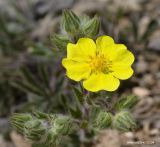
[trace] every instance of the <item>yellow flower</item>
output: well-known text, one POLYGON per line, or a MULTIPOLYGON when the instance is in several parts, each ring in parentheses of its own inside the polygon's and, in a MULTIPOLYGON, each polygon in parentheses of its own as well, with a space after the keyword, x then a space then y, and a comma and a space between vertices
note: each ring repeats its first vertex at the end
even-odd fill
POLYGON ((77 81, 79 81, 83 80, 83 87, 89 91, 96 92, 100 90, 114 91, 115 90, 119 87, 120 83, 119 79, 124 80, 130 78, 133 73, 131 66, 134 61, 134 57, 132 53, 131 52, 127 50, 126 46, 122 44, 115 44, 113 39, 111 37, 107 36, 102 36, 98 38, 97 37, 96 44, 92 39, 88 38, 80 38, 76 44, 69 43, 67 46, 67 58, 64 58, 62 61, 63 66, 66 68, 67 72, 67 76, 71 79, 77 81))

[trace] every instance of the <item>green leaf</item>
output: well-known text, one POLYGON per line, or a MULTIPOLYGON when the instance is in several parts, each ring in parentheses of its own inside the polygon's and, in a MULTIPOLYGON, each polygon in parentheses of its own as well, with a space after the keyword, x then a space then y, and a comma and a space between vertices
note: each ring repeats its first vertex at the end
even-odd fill
POLYGON ((43 96, 44 95, 43 91, 42 91, 38 89, 32 85, 29 84, 22 81, 17 81, 11 84, 13 85, 13 86, 25 92, 30 92, 40 96, 43 96))
POLYGON ((94 119, 93 123, 93 127, 96 129, 104 129, 110 126, 111 126, 112 122, 112 117, 113 117, 111 113, 103 111, 100 111, 96 118, 94 119))
POLYGON ((131 109, 137 104, 139 100, 137 96, 131 95, 129 96, 120 98, 116 103, 115 102, 114 108, 118 111, 125 109, 131 109))
POLYGON ((36 111, 35 113, 34 111, 34 116, 35 114, 36 118, 40 119, 44 119, 48 120, 48 115, 45 113, 41 113, 43 112, 36 111))
POLYGON ((134 119, 130 113, 131 112, 126 111, 122 111, 118 113, 114 116, 113 123, 113 127, 121 131, 125 131, 123 132, 134 130, 136 127, 136 123, 134 119))
POLYGON ((44 84, 44 87, 48 87, 46 88, 50 89, 50 80, 48 71, 46 66, 42 64, 38 64, 38 71, 42 80, 44 84))
POLYGON ((38 89, 42 90, 42 88, 41 88, 39 83, 37 82, 35 78, 29 70, 28 68, 24 67, 22 68, 21 69, 22 73, 27 82, 29 83, 38 89))
POLYGON ((63 75, 59 75, 57 79, 56 80, 55 87, 55 91, 61 91, 59 90, 63 87, 64 77, 63 75))
POLYGON ((82 105, 83 101, 84 103, 83 92, 79 90, 79 89, 73 86, 73 89, 77 99, 82 105))
POLYGON ((20 113, 14 113, 11 117, 11 123, 17 130, 18 131, 21 133, 23 133, 25 124, 26 122, 32 120, 32 116, 30 114, 20 113))

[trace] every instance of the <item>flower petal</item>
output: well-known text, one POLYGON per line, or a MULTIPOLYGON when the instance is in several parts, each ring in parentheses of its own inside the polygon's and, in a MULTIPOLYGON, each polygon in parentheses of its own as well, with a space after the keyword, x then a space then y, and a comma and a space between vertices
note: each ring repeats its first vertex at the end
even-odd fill
POLYGON ((118 66, 120 67, 113 67, 113 70, 112 75, 119 79, 124 80, 130 78, 133 74, 133 69, 130 67, 124 67, 126 66, 122 67, 118 66))
POLYGON ((113 63, 114 64, 118 66, 122 65, 125 66, 130 66, 134 61, 134 56, 128 49, 127 51, 127 47, 125 45, 121 44, 117 44, 113 45, 115 46, 110 55, 109 54, 110 59, 113 63))
POLYGON ((111 51, 111 46, 114 45, 114 40, 109 36, 101 36, 97 38, 96 43, 98 51, 99 51, 104 54, 109 54, 107 53, 111 51))
POLYGON ((62 61, 63 66, 66 68, 67 72, 68 73, 66 73, 69 78, 76 81, 79 81, 83 79, 87 79, 91 72, 91 70, 89 66, 90 65, 84 62, 80 62, 74 61, 66 58, 65 57, 62 61))
POLYGON ((90 56, 92 56, 96 54, 96 47, 95 43, 92 39, 88 38, 80 38, 77 43, 78 44, 74 44, 70 43, 67 45, 67 58, 77 61, 88 61, 90 56))
POLYGON ((96 44, 99 48, 104 49, 108 46, 114 44, 114 40, 109 36, 108 36, 104 35, 106 36, 101 36, 97 38, 96 43, 96 44))
POLYGON ((120 83, 118 79, 109 74, 106 74, 101 73, 97 74, 92 74, 87 80, 83 81, 83 84, 84 88, 88 90, 89 91, 96 92, 100 90, 115 91, 118 87, 120 83))

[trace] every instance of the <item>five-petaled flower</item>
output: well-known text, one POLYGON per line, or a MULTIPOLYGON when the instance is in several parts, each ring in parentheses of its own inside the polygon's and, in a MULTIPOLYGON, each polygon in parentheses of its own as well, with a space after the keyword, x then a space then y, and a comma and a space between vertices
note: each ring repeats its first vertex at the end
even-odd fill
POLYGON ((67 58, 64 58, 62 61, 63 66, 66 68, 67 72, 67 76, 71 79, 76 81, 80 81, 83 80, 83 87, 89 91, 96 92, 100 90, 113 91, 117 89, 119 87, 120 83, 119 79, 124 80, 130 78, 133 73, 131 66, 134 61, 134 55, 129 51, 128 51, 126 46, 122 44, 115 44, 113 39, 111 37, 107 36, 101 36, 97 38, 96 43, 91 39, 89 38, 80 38, 76 44, 69 43, 67 46, 67 58))

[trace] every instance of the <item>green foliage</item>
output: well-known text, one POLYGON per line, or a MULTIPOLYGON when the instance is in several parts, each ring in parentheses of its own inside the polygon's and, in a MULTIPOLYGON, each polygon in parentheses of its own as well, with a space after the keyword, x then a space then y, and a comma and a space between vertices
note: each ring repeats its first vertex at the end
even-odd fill
POLYGON ((97 116, 94 121, 93 124, 94 127, 99 130, 104 129, 111 126, 112 122, 112 116, 113 118, 112 114, 104 111, 101 111, 97 116))
POLYGON ((53 71, 50 71, 50 74, 49 72, 50 68, 45 66, 46 65, 42 64, 37 67, 36 66, 38 76, 36 78, 35 76, 30 70, 29 72, 29 68, 23 67, 20 69, 20 73, 19 78, 14 80, 12 83, 13 86, 18 89, 28 94, 28 101, 21 106, 21 109, 23 109, 23 111, 30 111, 39 110, 45 112, 53 112, 56 107, 56 111, 60 105, 61 105, 59 101, 57 100, 59 97, 63 83, 63 77, 58 77, 54 84, 55 89, 51 87, 54 85, 51 85, 52 79, 51 75, 53 75, 53 71), (40 82, 39 80, 40 78, 40 82))
MULTIPOLYGON (((33 58, 44 59, 37 62, 33 62, 30 68, 30 64, 22 65, 14 79, 11 86, 25 93, 26 101, 22 104, 20 108, 15 110, 23 112, 32 112, 32 114, 18 113, 13 114, 11 118, 12 125, 30 141, 35 146, 51 147, 56 146, 63 146, 65 147, 78 146, 82 143, 90 144, 93 140, 94 136, 101 130, 109 128, 115 128, 122 131, 128 131, 133 130, 136 126, 135 122, 129 110, 135 106, 138 101, 137 97, 133 96, 129 96, 121 98, 114 103, 112 100, 112 93, 107 92, 91 93, 83 89, 81 85, 78 88, 73 81, 71 86, 69 86, 70 82, 64 79, 63 73, 59 62, 63 53, 51 52, 54 50, 48 50, 50 49, 43 44, 38 43, 28 46, 28 52, 33 58)), ((99 33, 100 21, 98 17, 96 16, 91 19, 88 16, 80 17, 69 10, 65 10, 62 19, 62 27, 64 34, 54 34, 51 39, 55 47, 63 51, 69 42, 75 43, 80 37, 87 37, 94 38, 99 33)))
POLYGON ((26 122, 32 120, 32 116, 29 114, 25 114, 17 113, 16 115, 16 113, 12 115, 11 122, 12 124, 17 130, 18 131, 21 133, 25 132, 24 131, 24 127, 26 122))
POLYGON ((137 96, 131 95, 129 96, 123 97, 118 100, 115 104, 115 106, 114 106, 117 111, 128 109, 132 109, 138 102, 139 100, 137 96))
POLYGON ((26 122, 24 126, 24 134, 26 138, 33 142, 33 141, 36 142, 43 141, 43 140, 46 136, 46 129, 45 124, 42 123, 45 123, 39 120, 35 119, 35 120, 26 121, 26 122))
POLYGON ((80 17, 78 16, 73 12, 69 10, 64 10, 63 14, 62 23, 62 29, 67 33, 68 37, 66 35, 56 36, 54 38, 55 45, 58 47, 61 47, 58 49, 64 48, 66 46, 66 42, 70 41, 74 42, 78 40, 78 38, 83 37, 87 37, 94 38, 99 32, 100 25, 100 21, 98 17, 96 15, 95 17, 91 19, 87 16, 80 17), (64 43, 63 41, 64 39, 64 43))
POLYGON ((122 111, 118 112, 114 117, 113 122, 113 127, 121 131, 126 131, 133 130, 136 128, 136 124, 135 121, 132 116, 131 113, 130 113, 127 111, 122 111))
POLYGON ((99 19, 96 15, 94 18, 90 19, 88 17, 81 19, 81 25, 82 23, 81 27, 82 29, 81 30, 83 31, 80 32, 82 37, 91 37, 91 38, 95 36, 99 33, 100 23, 99 19))
POLYGON ((61 143, 61 139, 67 135, 72 134, 77 128, 75 123, 74 120, 67 116, 59 115, 51 115, 39 112, 37 112, 36 115, 31 116, 30 114, 16 114, 16 113, 12 115, 11 121, 13 125, 19 132, 23 133, 26 138, 27 139, 33 143, 40 144, 45 144, 47 147, 55 145, 59 145, 61 143))

